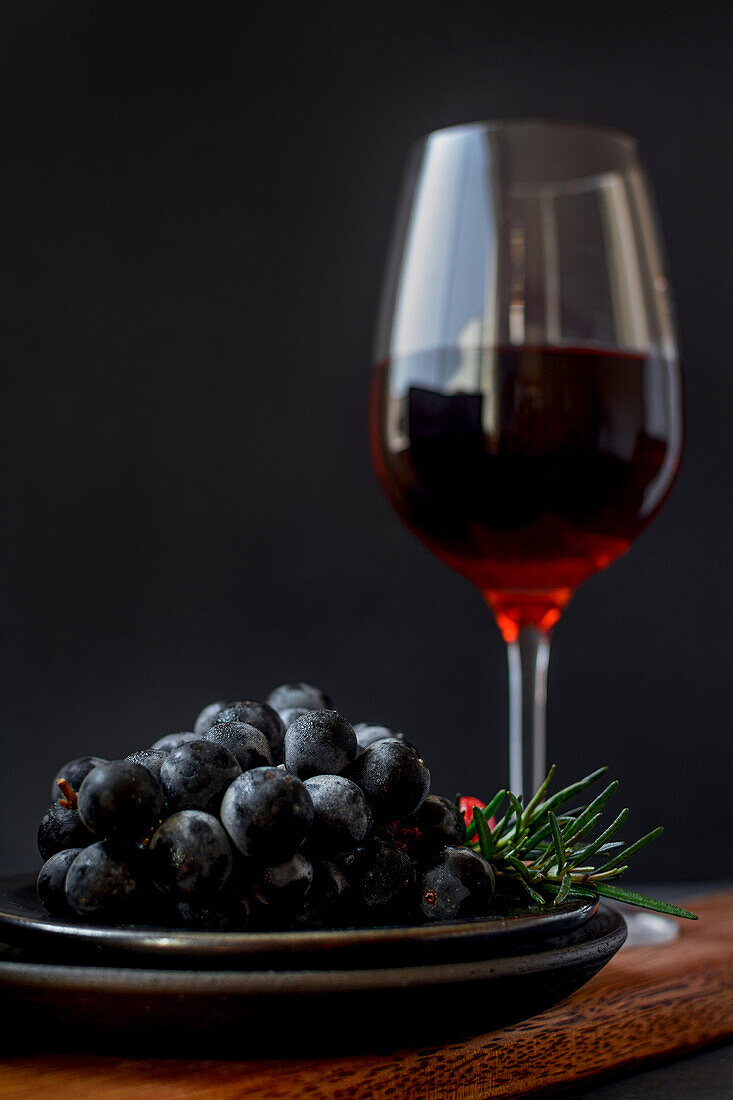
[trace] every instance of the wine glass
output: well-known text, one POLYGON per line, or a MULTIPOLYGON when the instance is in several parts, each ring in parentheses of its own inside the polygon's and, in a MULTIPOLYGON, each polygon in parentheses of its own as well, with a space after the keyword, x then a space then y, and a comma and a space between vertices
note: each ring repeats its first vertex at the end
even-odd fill
POLYGON ((491 608, 508 647, 510 704, 510 787, 526 797, 544 779, 546 680, 551 632, 578 585, 624 553, 664 503, 680 464, 683 432, 681 386, 670 295, 651 198, 634 139, 617 131, 576 123, 518 119, 454 126, 428 135, 413 152, 397 217, 377 333, 371 407, 373 461, 385 492, 402 519, 433 552, 476 585, 491 608))

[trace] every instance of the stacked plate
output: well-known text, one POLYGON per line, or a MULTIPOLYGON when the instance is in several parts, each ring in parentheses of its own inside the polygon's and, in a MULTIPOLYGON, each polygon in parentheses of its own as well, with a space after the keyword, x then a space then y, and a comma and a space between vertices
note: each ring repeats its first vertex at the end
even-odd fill
POLYGON ((0 879, 0 988, 17 1033, 47 1036, 49 1044, 67 1049, 144 1048, 173 1053, 198 1053, 228 1049, 229 1055, 314 1053, 331 1049, 385 1049, 413 1043, 438 1042, 496 1028, 535 1015, 568 996, 601 969, 623 944, 626 932, 622 916, 588 901, 534 911, 508 912, 487 919, 410 927, 269 933, 223 933, 84 925, 48 916, 35 898, 34 875, 0 879))

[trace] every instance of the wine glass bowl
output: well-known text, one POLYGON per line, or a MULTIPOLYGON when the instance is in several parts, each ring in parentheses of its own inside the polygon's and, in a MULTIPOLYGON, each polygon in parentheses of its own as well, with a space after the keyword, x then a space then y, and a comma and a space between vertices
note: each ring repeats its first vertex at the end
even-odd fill
POLYGON ((371 403, 371 437, 375 466, 385 492, 400 516, 429 548, 481 590, 510 648, 510 783, 517 793, 544 774, 544 684, 550 632, 578 585, 626 551, 663 504, 678 471, 682 446, 681 388, 668 281, 664 273, 651 197, 632 139, 616 132, 578 124, 528 120, 458 126, 429 135, 413 152, 396 223, 377 335, 371 403))

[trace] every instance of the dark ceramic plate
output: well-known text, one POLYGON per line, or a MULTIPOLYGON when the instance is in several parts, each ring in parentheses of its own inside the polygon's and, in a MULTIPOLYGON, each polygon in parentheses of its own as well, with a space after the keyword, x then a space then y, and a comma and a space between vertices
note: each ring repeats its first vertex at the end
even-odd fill
POLYGON ((35 876, 25 874, 0 879, 0 939, 16 944, 66 960, 84 955, 88 963, 90 954, 120 962, 134 959, 147 966, 184 966, 190 969, 219 963, 227 968, 272 969, 365 967, 463 960, 509 954, 545 943, 584 925, 597 910, 597 901, 570 902, 555 908, 503 912, 486 919, 457 922, 438 922, 423 926, 284 932, 200 932, 132 926, 96 926, 48 916, 35 894, 35 876))
POLYGON ((75 966, 26 961, 17 948, 0 953, 0 991, 5 1007, 2 1036, 16 1053, 25 1044, 65 1050, 114 1050, 129 1055, 146 1051, 190 1057, 223 1052, 232 1058, 271 1054, 282 1057, 339 1050, 383 1050, 416 1043, 426 1045, 489 1030, 531 1017, 564 999, 596 974, 623 944, 627 932, 620 913, 604 909, 551 946, 530 947, 509 957, 427 965, 364 969, 230 970, 137 969, 125 966, 75 966))

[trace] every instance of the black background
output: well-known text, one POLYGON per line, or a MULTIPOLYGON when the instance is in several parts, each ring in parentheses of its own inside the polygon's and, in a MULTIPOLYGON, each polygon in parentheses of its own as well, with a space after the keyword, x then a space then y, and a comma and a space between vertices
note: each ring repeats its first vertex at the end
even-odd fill
POLYGON ((549 751, 569 780, 605 761, 619 778, 635 832, 665 821, 667 837, 638 858, 636 877, 697 880, 729 873, 730 802, 732 445, 730 352, 730 29, 717 5, 385 1, 256 5, 5 1, 0 12, 3 348, 1 410, 2 868, 34 866, 34 832, 57 766, 87 751, 115 757, 191 723, 200 706, 217 697, 259 697, 282 679, 307 679, 328 688, 347 717, 380 720, 406 730, 430 762, 437 791, 489 794, 505 781, 507 710, 503 644, 477 593, 424 550, 391 514, 371 470, 365 433, 372 322, 406 148, 424 131, 475 118, 537 116, 584 119, 626 129, 638 136, 656 189, 677 299, 687 387, 688 443, 681 477, 667 506, 628 556, 581 588, 556 631, 550 668, 549 751))

